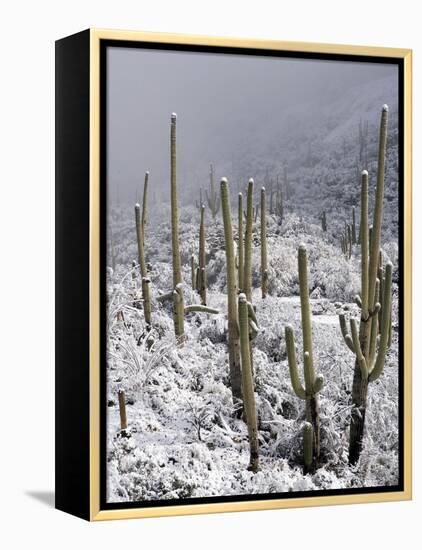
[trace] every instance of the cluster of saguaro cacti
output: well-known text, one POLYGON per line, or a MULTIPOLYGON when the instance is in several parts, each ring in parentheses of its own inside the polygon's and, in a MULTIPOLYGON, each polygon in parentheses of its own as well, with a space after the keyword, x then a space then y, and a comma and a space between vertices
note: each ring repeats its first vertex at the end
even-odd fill
POLYGON ((209 176, 210 180, 209 185, 209 191, 206 191, 206 197, 209 209, 210 209, 213 219, 217 216, 220 206, 220 202, 218 196, 218 194, 215 189, 214 178, 214 172, 212 162, 210 165, 210 171, 209 176))
MULTIPOLYGON (((173 303, 173 319, 176 338, 178 339, 179 345, 182 348, 184 341, 184 315, 193 312, 211 313, 216 314, 220 312, 216 309, 204 305, 194 304, 185 306, 182 279, 181 263, 179 241, 179 222, 177 197, 176 154, 176 126, 177 116, 174 112, 171 116, 170 137, 170 186, 172 250, 173 280, 173 290, 160 296, 157 300, 161 302, 172 299, 173 303)), ((205 229, 203 228, 204 232, 203 237, 204 242, 203 249, 205 252, 205 229)), ((194 262, 191 257, 191 270, 194 262)))
POLYGON ((368 172, 364 170, 361 176, 361 229, 360 233, 361 247, 361 292, 356 301, 361 310, 360 324, 354 319, 350 318, 350 334, 344 315, 340 315, 340 327, 347 346, 356 355, 352 392, 352 406, 349 446, 349 463, 354 464, 358 461, 362 448, 367 401, 368 385, 382 374, 390 337, 392 266, 389 262, 382 271, 382 291, 380 290, 381 282, 379 277, 381 232, 383 208, 385 159, 388 117, 388 108, 385 104, 382 110, 380 127, 377 180, 371 239, 369 239, 368 214, 368 172))
POLYGON ((311 310, 310 306, 308 280, 307 254, 305 245, 301 244, 299 248, 298 255, 298 263, 300 294, 303 346, 304 386, 300 380, 297 363, 293 327, 285 326, 285 335, 289 368, 290 376, 293 389, 297 396, 306 401, 306 423, 304 429, 304 469, 306 473, 314 467, 319 458, 320 452, 320 434, 319 401, 318 394, 322 389, 324 382, 322 375, 316 375, 314 365, 312 337, 311 310))

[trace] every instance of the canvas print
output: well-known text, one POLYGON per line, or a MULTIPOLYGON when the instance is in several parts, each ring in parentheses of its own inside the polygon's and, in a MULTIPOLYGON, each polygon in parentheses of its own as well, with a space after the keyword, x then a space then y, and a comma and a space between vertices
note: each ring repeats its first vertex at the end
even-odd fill
POLYGON ((188 51, 172 48, 108 46, 106 50, 106 147, 105 360, 101 367, 105 373, 105 479, 107 503, 184 503, 210 499, 276 497, 399 487, 400 480, 400 264, 400 138, 399 67, 395 63, 359 60, 211 51, 188 51))

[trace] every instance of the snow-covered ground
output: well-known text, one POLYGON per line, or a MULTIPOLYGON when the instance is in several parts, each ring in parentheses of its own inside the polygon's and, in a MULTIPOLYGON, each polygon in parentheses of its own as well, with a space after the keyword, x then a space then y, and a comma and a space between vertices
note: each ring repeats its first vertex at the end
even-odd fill
MULTIPOLYGON (((342 340, 337 315, 343 311, 358 316, 358 311, 352 300, 360 285, 359 249, 356 245, 350 262, 342 255, 336 231, 323 233, 318 222, 302 220, 291 208, 282 224, 274 217, 268 216, 269 296, 262 300, 259 288, 259 217, 254 232, 253 271, 254 297, 260 331, 253 345, 260 451, 260 471, 255 474, 247 470, 249 459, 247 428, 233 403, 228 375, 225 256, 221 218, 214 221, 207 210, 207 259, 208 305, 219 309, 220 315, 188 314, 185 320, 186 341, 182 349, 175 347, 171 306, 157 303, 156 296, 169 290, 172 283, 169 214, 168 204, 154 205, 146 231, 146 253, 151 279, 153 328, 146 333, 142 309, 137 308, 140 290, 139 272, 131 273, 131 265, 137 254, 133 208, 130 204, 114 210, 111 216, 116 267, 108 270, 107 468, 108 501, 115 502, 283 492, 392 485, 398 482, 398 394, 397 279, 393 286, 393 342, 388 354, 384 374, 370 386, 363 453, 357 467, 351 468, 347 461, 348 437, 354 357, 342 340), (304 476, 302 466, 302 426, 304 419, 304 402, 296 397, 290 383, 284 338, 284 326, 289 323, 294 327, 300 363, 303 356, 298 292, 297 249, 300 241, 307 245, 312 313, 315 368, 326 380, 320 395, 321 417, 321 462, 315 473, 304 476), (120 432, 118 389, 126 391, 128 428, 126 435, 120 432)), ((192 206, 182 206, 180 214, 180 238, 186 303, 199 303, 199 296, 190 287, 190 256, 198 253, 199 211, 192 206)), ((397 269, 397 247, 393 239, 382 244, 397 269)), ((233 199, 233 219, 236 219, 233 199)))

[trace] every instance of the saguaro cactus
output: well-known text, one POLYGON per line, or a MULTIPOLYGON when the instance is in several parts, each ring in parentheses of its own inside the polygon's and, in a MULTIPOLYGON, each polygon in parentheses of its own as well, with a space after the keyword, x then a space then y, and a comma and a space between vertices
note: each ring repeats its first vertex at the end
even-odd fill
POLYGON ((355 208, 353 205, 352 212, 352 229, 351 227, 352 235, 352 244, 356 244, 357 242, 356 220, 356 218, 355 208))
POLYGON ((257 419, 253 381, 250 357, 251 349, 249 339, 249 321, 248 302, 245 294, 241 293, 238 299, 239 322, 240 332, 242 382, 244 410, 247 423, 250 448, 250 460, 249 469, 254 472, 257 472, 259 467, 259 456, 257 419))
POLYGON ((243 197, 241 192, 238 195, 238 287, 240 291, 243 291, 244 264, 244 249, 243 226, 243 197))
POLYGON ((261 225, 261 286, 262 298, 266 297, 268 289, 268 272, 267 249, 267 241, 266 218, 266 204, 265 189, 263 186, 261 189, 260 199, 261 215, 260 219, 261 225))
POLYGON ((201 297, 201 301, 203 305, 206 305, 206 266, 205 243, 205 207, 206 206, 202 205, 201 210, 200 224, 199 241, 199 262, 198 285, 198 290, 201 297))
POLYGON ((149 171, 145 171, 144 186, 143 192, 142 213, 141 221, 142 233, 143 245, 145 248, 145 234, 146 222, 147 200, 148 187, 149 175, 149 171))
POLYGON ((361 295, 355 298, 361 310, 359 329, 355 319, 350 320, 350 336, 344 315, 340 315, 340 325, 346 344, 356 357, 352 391, 352 402, 353 406, 351 416, 349 447, 349 462, 354 465, 358 460, 361 453, 365 422, 368 383, 378 378, 382 373, 384 367, 389 337, 391 309, 391 291, 392 269, 391 263, 385 266, 385 277, 383 282, 382 305, 378 301, 380 282, 377 277, 378 271, 383 206, 385 158, 388 120, 388 108, 385 104, 382 110, 380 126, 377 181, 371 240, 368 234, 368 173, 365 169, 362 173, 361 193, 361 295), (376 336, 373 332, 378 332, 377 324, 372 320, 373 316, 377 316, 381 309, 381 334, 376 352, 376 336))
POLYGON ((213 219, 214 219, 218 213, 220 205, 217 192, 215 191, 214 178, 214 172, 212 162, 210 165, 210 175, 209 173, 210 178, 209 191, 210 192, 206 191, 206 196, 209 209, 210 208, 213 219))
POLYGON ((253 198, 254 180, 251 178, 248 183, 247 200, 246 228, 244 248, 244 266, 243 289, 248 301, 252 302, 252 242, 253 220, 253 198))
POLYGON ((195 290, 196 288, 196 272, 195 257, 193 253, 191 256, 191 282, 192 290, 195 290))
POLYGON ((172 241, 173 284, 175 292, 173 302, 173 318, 176 336, 182 347, 184 338, 184 300, 182 288, 181 261, 180 257, 179 242, 178 210, 177 197, 176 135, 176 126, 177 116, 174 112, 171 116, 170 143, 170 183, 171 187, 170 191, 171 199, 171 219, 172 241))
POLYGON ((144 234, 142 229, 141 212, 140 204, 139 206, 138 202, 135 206, 135 216, 138 252, 138 258, 140 269, 142 289, 143 308, 146 325, 151 325, 151 311, 150 288, 150 280, 149 280, 146 266, 144 250, 144 234))
POLYGON ((327 232, 327 225, 326 214, 325 210, 324 210, 321 215, 321 226, 323 231, 326 232, 327 232))
POLYGON ((235 256, 234 251, 232 222, 230 202, 228 182, 226 178, 221 179, 221 200, 224 229, 226 258, 227 280, 228 312, 228 334, 229 366, 230 380, 232 389, 233 397, 238 398, 242 397, 242 383, 240 363, 240 347, 238 321, 237 294, 237 289, 235 269, 235 256))
MULTIPOLYGON (((320 432, 319 403, 318 394, 321 390, 323 386, 324 380, 322 375, 316 375, 314 365, 312 339, 311 311, 309 298, 307 254, 305 245, 301 244, 298 253, 298 262, 301 310, 303 345, 303 354, 304 374, 305 386, 301 383, 298 371, 296 356, 294 335, 293 328, 289 325, 285 327, 285 335, 290 376, 293 389, 297 396, 306 401, 306 420, 312 425, 313 433, 313 447, 312 451, 313 461, 317 461, 320 454, 320 432)), ((307 454, 310 450, 305 450, 307 454)))

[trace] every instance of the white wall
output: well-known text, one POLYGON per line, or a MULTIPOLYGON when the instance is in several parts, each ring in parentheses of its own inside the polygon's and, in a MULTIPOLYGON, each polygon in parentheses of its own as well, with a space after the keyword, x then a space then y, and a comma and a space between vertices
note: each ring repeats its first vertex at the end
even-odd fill
MULTIPOLYGON (((138 548, 223 548, 240 545, 244 548, 289 548, 310 544, 315 548, 334 549, 371 548, 396 549, 401 547, 416 548, 420 544, 421 488, 420 475, 415 471, 415 498, 413 502, 119 522, 90 525, 54 510, 27 493, 53 490, 53 350, 54 218, 54 40, 90 26, 288 40, 348 43, 414 48, 414 144, 415 272, 420 274, 421 250, 417 242, 422 226, 417 209, 421 202, 421 140, 419 95, 421 90, 421 32, 416 0, 380 1, 356 0, 348 2, 321 0, 283 2, 279 0, 242 1, 216 0, 119 0, 56 2, 13 1, 1 4, 0 91, 0 256, 1 260, 0 313, 1 332, 0 389, 1 430, 0 435, 0 497, 1 517, 0 540, 10 539, 6 547, 62 548, 113 547, 123 549, 135 544, 138 548)), ((421 387, 420 364, 416 355, 414 387, 421 387)), ((420 285, 417 281, 414 293, 415 307, 422 307, 420 285)), ((415 397, 415 422, 421 419, 421 400, 415 397)), ((420 437, 415 439, 415 465, 421 457, 420 437)), ((415 317, 415 340, 417 345, 421 320, 415 317)))

